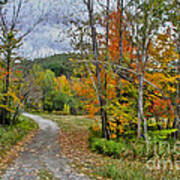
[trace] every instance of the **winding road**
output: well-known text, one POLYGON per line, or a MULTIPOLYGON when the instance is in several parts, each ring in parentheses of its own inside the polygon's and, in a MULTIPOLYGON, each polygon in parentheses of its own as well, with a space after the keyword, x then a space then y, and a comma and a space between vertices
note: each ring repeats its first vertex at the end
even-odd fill
POLYGON ((44 119, 36 115, 29 114, 27 113, 22 114, 32 119, 39 124, 40 129, 38 133, 35 137, 30 144, 25 147, 25 151, 21 153, 19 157, 17 158, 12 166, 8 168, 6 172, 2 178, 2 180, 37 180, 41 178, 39 177, 38 176, 38 172, 42 169, 46 169, 47 171, 52 173, 54 177, 54 179, 67 180, 86 180, 90 179, 82 174, 78 174, 71 169, 67 163, 67 159, 63 157, 62 156, 60 152, 61 152, 60 146, 58 142, 59 136, 59 128, 56 123, 53 122, 49 120, 44 119))

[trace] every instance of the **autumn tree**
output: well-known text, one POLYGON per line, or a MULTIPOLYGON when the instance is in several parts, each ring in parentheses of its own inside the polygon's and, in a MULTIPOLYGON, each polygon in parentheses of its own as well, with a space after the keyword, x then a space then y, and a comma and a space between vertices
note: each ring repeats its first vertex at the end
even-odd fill
MULTIPOLYGON (((176 51, 178 54, 178 60, 176 66, 177 75, 179 76, 180 74, 180 22, 179 24, 180 18, 180 14, 179 10, 180 6, 180 2, 178 0, 174 0, 172 1, 168 1, 169 5, 166 12, 167 13, 169 22, 171 22, 172 27, 172 31, 171 31, 174 41, 176 49, 176 51)), ((178 81, 176 89, 176 101, 177 99, 175 114, 175 118, 174 127, 178 129, 176 136, 179 136, 180 132, 180 117, 179 119, 180 113, 180 80, 178 76, 178 81)))
POLYGON ((17 51, 21 46, 24 38, 31 32, 40 21, 42 19, 38 19, 38 21, 34 23, 32 27, 28 27, 30 28, 25 32, 24 33, 20 32, 19 26, 20 12, 21 12, 23 3, 26 3, 22 0, 18 1, 11 2, 5 1, 7 3, 1 3, 0 16, 0 24, 1 30, 0 28, 1 49, 2 65, 5 70, 6 74, 3 79, 3 88, 2 92, 3 94, 3 98, 1 108, 1 116, 2 122, 0 123, 4 124, 13 123, 13 120, 17 118, 17 112, 19 109, 19 105, 17 106, 12 104, 13 100, 15 105, 21 102, 21 98, 19 96, 19 88, 17 87, 21 86, 21 82, 22 78, 20 68, 19 70, 22 59, 23 58, 18 55, 17 51), (7 12, 10 12, 9 11, 10 6, 12 9, 12 13, 13 13, 11 18, 7 18, 7 12))
POLYGON ((174 66, 177 56, 176 50, 173 45, 173 41, 169 35, 161 33, 162 29, 166 29, 165 21, 167 16, 165 16, 167 5, 163 0, 153 1, 117 1, 117 9, 110 10, 110 1, 100 2, 101 10, 101 15, 93 9, 95 1, 84 1, 87 7, 90 23, 90 31, 88 31, 88 23, 84 23, 86 28, 81 28, 80 40, 78 45, 83 44, 80 55, 84 55, 74 61, 78 67, 76 74, 81 82, 77 81, 74 88, 79 96, 87 97, 86 108, 94 115, 100 111, 103 119, 105 113, 107 117, 105 121, 101 123, 106 122, 107 132, 117 138, 125 132, 131 129, 136 130, 138 139, 142 136, 148 143, 148 124, 155 117, 157 127, 161 121, 166 120, 171 121, 166 123, 168 128, 172 121, 176 113, 177 105, 174 101, 175 94, 174 87, 177 82, 177 76, 171 72, 174 66), (98 30, 99 24, 103 30, 103 33, 98 30), (90 38, 91 42, 85 40, 90 38), (165 111, 161 108, 163 107, 167 110, 165 111), (169 82, 173 80, 173 83, 169 82))

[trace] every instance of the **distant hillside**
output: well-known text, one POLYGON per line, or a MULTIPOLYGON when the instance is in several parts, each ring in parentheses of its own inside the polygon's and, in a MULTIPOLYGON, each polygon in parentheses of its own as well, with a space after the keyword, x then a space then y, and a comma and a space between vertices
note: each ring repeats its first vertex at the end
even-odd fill
POLYGON ((52 70, 55 74, 57 76, 59 76, 63 74, 67 76, 68 77, 70 76, 72 72, 72 68, 70 63, 69 60, 69 59, 71 55, 65 54, 57 54, 59 55, 50 56, 50 57, 35 59, 33 62, 32 60, 29 64, 31 68, 34 64, 39 64, 44 69, 48 69, 52 70))

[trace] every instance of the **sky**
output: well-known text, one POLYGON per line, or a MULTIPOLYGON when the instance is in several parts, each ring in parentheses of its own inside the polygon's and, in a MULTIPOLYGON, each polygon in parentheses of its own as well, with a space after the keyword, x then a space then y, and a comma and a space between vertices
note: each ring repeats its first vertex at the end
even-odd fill
MULTIPOLYGON (((71 42, 69 35, 68 30, 71 26, 70 19, 78 17, 82 17, 83 9, 84 7, 81 0, 22 0, 23 2, 17 26, 17 29, 23 34, 30 28, 41 18, 43 19, 25 39, 24 38, 23 45, 19 51, 20 55, 21 55, 29 59, 33 59, 36 58, 49 56, 55 54, 63 53, 67 53, 72 51, 71 42)), ((11 22, 14 3, 18 4, 19 0, 10 0, 10 3, 4 9, 4 13, 6 13, 7 21, 11 22)))
MULTIPOLYGON (((31 59, 50 56, 56 54, 72 52, 73 50, 71 46, 71 39, 68 30, 73 26, 70 23, 71 20, 80 19, 86 19, 88 16, 87 10, 84 4, 83 5, 83 0, 9 0, 9 4, 4 9, 4 13, 6 13, 7 21, 11 22, 14 4, 15 4, 17 11, 17 5, 19 1, 23 1, 22 5, 17 26, 17 29, 23 34, 30 28, 42 17, 43 21, 35 27, 33 31, 24 39, 23 44, 19 52, 21 56, 31 59)), ((100 9, 96 4, 94 9, 100 9)), ((102 0, 101 3, 106 1, 102 0)))
MULTIPOLYGON (((71 18, 74 11, 74 7, 77 5, 70 0, 29 0, 32 1, 33 5, 32 11, 34 11, 34 16, 39 17, 40 15, 44 19, 24 41, 24 46, 22 52, 23 55, 31 59, 49 56, 54 54, 65 53, 71 52, 72 50, 70 43, 70 39, 68 35, 68 30, 71 26, 68 22, 67 24, 69 18, 71 18)), ((33 21, 32 20, 27 14, 27 22, 33 21)))

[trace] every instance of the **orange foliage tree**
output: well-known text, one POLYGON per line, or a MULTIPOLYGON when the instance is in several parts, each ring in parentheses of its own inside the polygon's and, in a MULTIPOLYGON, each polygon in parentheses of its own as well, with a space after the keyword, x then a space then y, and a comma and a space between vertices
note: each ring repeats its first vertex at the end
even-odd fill
POLYGON ((83 97, 82 100, 86 103, 85 107, 92 117, 100 111, 99 97, 97 95, 99 90, 96 85, 98 84, 97 73, 96 68, 97 62, 100 69, 100 80, 103 100, 106 102, 103 107, 106 111, 108 116, 108 128, 111 134, 111 138, 116 138, 120 132, 120 134, 127 133, 128 130, 138 130, 138 138, 143 133, 142 126, 144 123, 144 132, 146 140, 148 141, 148 135, 147 131, 151 121, 155 116, 156 126, 161 128, 172 127, 175 115, 176 97, 175 98, 178 74, 174 70, 174 63, 178 58, 171 40, 171 34, 158 34, 154 39, 150 36, 153 35, 154 29, 159 28, 159 24, 161 20, 161 16, 158 17, 158 21, 155 21, 156 26, 154 27, 153 21, 148 24, 148 12, 152 13, 149 8, 151 6, 158 11, 156 4, 152 1, 149 7, 146 1, 142 3, 141 10, 145 12, 145 17, 139 16, 139 26, 136 26, 138 22, 131 22, 119 9, 110 13, 105 19, 103 26, 106 30, 105 34, 100 34, 97 45, 100 45, 98 51, 99 55, 97 60, 93 60, 94 57, 86 54, 86 58, 82 58, 85 63, 79 69, 80 78, 74 84, 74 88, 78 95, 83 97), (143 22, 147 25, 140 31, 141 24, 143 26, 143 22), (134 29, 138 28, 135 36, 132 34, 134 29), (163 124, 164 120, 167 126, 159 126, 159 124, 163 124), (140 42, 133 42, 138 39, 140 42), (136 27, 133 29, 133 25, 136 27))

